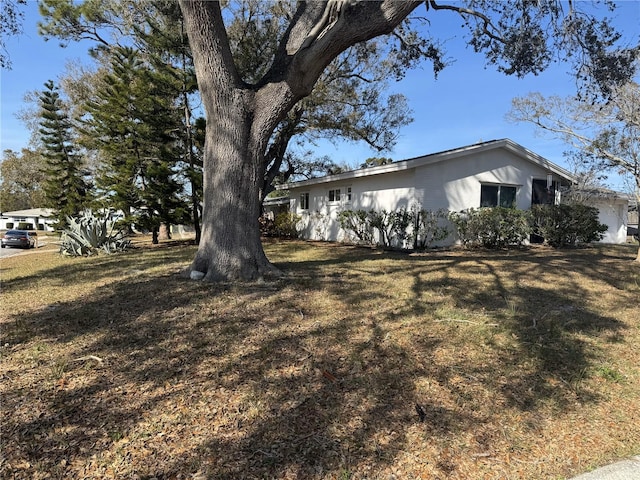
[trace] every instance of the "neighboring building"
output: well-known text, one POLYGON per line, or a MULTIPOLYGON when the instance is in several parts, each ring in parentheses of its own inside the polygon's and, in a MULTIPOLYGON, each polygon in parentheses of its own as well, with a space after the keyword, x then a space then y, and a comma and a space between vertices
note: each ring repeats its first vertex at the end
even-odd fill
POLYGON ((53 209, 43 208, 30 209, 7 212, 3 212, 0 217, 0 230, 19 229, 23 229, 47 231, 54 231, 53 225, 57 220, 52 217, 53 209))
MULTIPOLYGON (((490 141, 383 165, 283 185, 278 188, 290 191, 290 210, 303 217, 300 225, 304 239, 338 241, 349 240, 336 218, 341 210, 395 210, 401 207, 410 208, 415 205, 423 209, 434 211, 441 209, 457 211, 488 206, 515 206, 519 209, 528 209, 534 204, 559 203, 561 193, 574 183, 574 178, 569 172, 539 155, 508 139, 490 141)), ((601 210, 601 221, 609 226, 607 241, 619 243, 620 224, 625 226, 626 216, 622 218, 607 210, 601 210)), ((621 199, 611 207, 617 212, 622 208, 626 212, 626 203, 621 199)), ((452 238, 445 243, 456 241, 452 238)))
POLYGON ((267 197, 263 202, 263 215, 271 220, 275 220, 275 219, 279 214, 288 212, 290 203, 289 196, 279 197, 271 198, 267 197))

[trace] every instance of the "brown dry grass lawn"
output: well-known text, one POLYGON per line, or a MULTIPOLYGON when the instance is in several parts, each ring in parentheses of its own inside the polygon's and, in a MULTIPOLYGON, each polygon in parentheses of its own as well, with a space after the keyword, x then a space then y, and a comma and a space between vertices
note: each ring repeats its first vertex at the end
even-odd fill
POLYGON ((194 254, 194 247, 169 245, 117 255, 83 259, 64 259, 54 253, 18 256, 2 260, 1 346, 2 446, 0 469, 1 478, 236 479, 561 479, 640 452, 640 266, 631 262, 636 253, 634 245, 557 251, 545 248, 511 251, 442 251, 413 255, 326 244, 271 242, 265 246, 268 256, 288 274, 279 282, 241 285, 209 285, 186 280, 179 274, 194 254))

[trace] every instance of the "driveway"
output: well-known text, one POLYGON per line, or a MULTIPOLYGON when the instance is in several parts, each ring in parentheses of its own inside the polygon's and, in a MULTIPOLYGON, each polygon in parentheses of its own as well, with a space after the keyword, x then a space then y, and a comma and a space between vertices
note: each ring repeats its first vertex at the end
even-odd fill
POLYGON ((51 251, 51 248, 44 250, 44 247, 51 246, 53 242, 45 240, 39 240, 37 248, 33 249, 11 248, 12 247, 0 248, 0 258, 5 258, 21 254, 26 254, 39 253, 45 251, 51 251))

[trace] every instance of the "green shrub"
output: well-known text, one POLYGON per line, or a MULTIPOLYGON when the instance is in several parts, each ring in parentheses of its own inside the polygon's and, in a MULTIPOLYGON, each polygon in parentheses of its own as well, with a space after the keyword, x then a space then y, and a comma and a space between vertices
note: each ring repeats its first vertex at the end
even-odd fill
POLYGON ((411 234, 409 228, 414 224, 414 210, 409 210, 403 206, 394 212, 390 212, 390 221, 391 233, 389 237, 389 246, 410 247, 408 242, 411 238, 411 234))
POLYGON ((368 212, 368 218, 371 226, 378 231, 378 245, 385 246, 390 246, 390 238, 392 235, 392 227, 390 215, 384 208, 382 211, 376 211, 372 210, 368 212))
POLYGON ((504 248, 508 246, 521 245, 527 241, 531 232, 530 219, 528 212, 511 208, 499 207, 472 209, 460 212, 453 212, 448 216, 456 229, 461 242, 466 246, 482 246, 486 248, 504 248))
POLYGON ((297 224, 302 220, 300 216, 292 213, 284 212, 277 215, 274 220, 273 231, 276 236, 286 238, 299 238, 299 233, 297 229, 297 224))
POLYGON ((414 249, 425 249, 429 248, 436 242, 445 240, 450 235, 450 228, 443 223, 448 220, 448 211, 441 209, 434 212, 418 208, 417 206, 413 206, 411 211, 412 227, 411 237, 414 249))
POLYGON ((395 211, 387 211, 343 210, 338 216, 341 228, 350 233, 359 243, 367 245, 379 245, 385 248, 399 247, 404 248, 428 248, 434 242, 443 240, 449 235, 450 229, 441 223, 447 219, 447 212, 443 210, 436 212, 420 210, 415 206, 410 209, 402 207, 395 211), (377 230, 378 235, 377 240, 374 234, 377 230))
POLYGON ((115 230, 113 223, 108 221, 107 217, 96 216, 89 210, 81 212, 77 217, 67 217, 68 228, 64 230, 61 236, 61 240, 60 253, 71 256, 81 256, 97 254, 100 250, 106 253, 112 253, 124 250, 130 246, 130 241, 126 239, 124 233, 119 230, 115 230))
POLYGON ((353 234, 360 244, 373 245, 374 243, 373 227, 370 222, 371 218, 368 212, 361 210, 342 210, 338 216, 338 220, 342 229, 353 234))
POLYGON ((598 222, 598 208, 579 204, 562 204, 558 205, 532 205, 532 224, 534 233, 542 237, 548 245, 559 248, 601 240, 608 227, 598 222))

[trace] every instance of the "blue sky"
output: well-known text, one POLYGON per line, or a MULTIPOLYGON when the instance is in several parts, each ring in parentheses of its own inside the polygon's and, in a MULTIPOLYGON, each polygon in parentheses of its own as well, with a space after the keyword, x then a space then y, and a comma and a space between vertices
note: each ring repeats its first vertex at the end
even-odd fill
MULTIPOLYGON (((547 136, 540 136, 530 124, 510 124, 505 118, 513 98, 537 91, 547 96, 552 95, 566 96, 575 92, 575 86, 566 65, 554 65, 542 74, 519 79, 498 73, 493 67, 486 67, 484 57, 467 48, 459 17, 451 12, 431 12, 430 16, 436 37, 443 40, 448 54, 454 61, 434 79, 430 63, 410 72, 401 82, 390 84, 390 92, 405 94, 413 111, 414 123, 404 128, 394 151, 385 155, 400 160, 483 141, 507 137, 560 165, 567 166, 561 154, 568 148, 562 143, 547 136)), ((23 97, 26 92, 42 89, 48 79, 56 80, 64 72, 66 63, 74 58, 86 62, 89 43, 71 44, 66 48, 61 48, 56 40, 46 42, 38 35, 36 24, 39 19, 35 0, 27 4, 23 35, 8 39, 7 46, 13 65, 12 70, 0 70, 1 131, 0 149, 20 150, 28 145, 29 133, 14 115, 24 108, 23 97)), ((335 146, 327 141, 319 145, 317 153, 329 155, 336 162, 356 166, 369 157, 379 155, 365 145, 340 142, 335 146)), ((640 0, 623 0, 612 15, 616 25, 629 41, 636 41, 640 35, 640 0)), ((621 188, 616 179, 612 181, 614 187, 621 188)))

